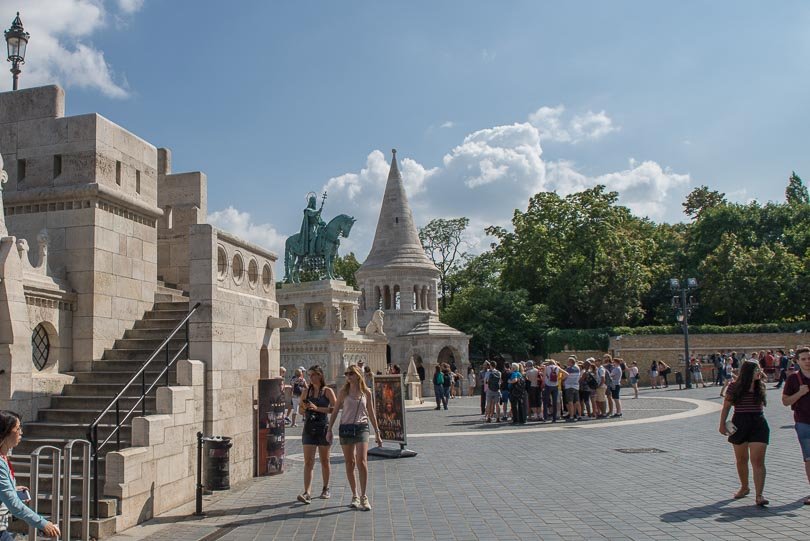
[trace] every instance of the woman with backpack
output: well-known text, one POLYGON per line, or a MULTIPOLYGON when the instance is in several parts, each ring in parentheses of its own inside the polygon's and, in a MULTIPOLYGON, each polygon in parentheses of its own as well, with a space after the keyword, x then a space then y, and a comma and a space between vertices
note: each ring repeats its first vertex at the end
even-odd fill
POLYGON ((447 409, 446 400, 444 394, 444 375, 441 369, 441 365, 437 364, 434 368, 433 382, 436 401, 436 405, 435 410, 440 410, 444 402, 445 409, 447 409))
POLYGON ((444 410, 448 410, 448 403, 449 399, 454 383, 454 374, 450 367, 448 363, 443 363, 442 366, 443 384, 443 400, 444 410))
POLYGON ((733 495, 734 499, 743 498, 750 493, 748 464, 750 460, 753 471, 756 505, 762 507, 770 503, 763 495, 766 472, 765 463, 765 455, 769 440, 770 430, 764 414, 764 408, 766 404, 766 390, 763 371, 757 361, 745 361, 742 365, 738 379, 729 386, 720 416, 719 432, 728 437, 728 442, 733 444, 737 471, 740 482, 740 489, 733 495), (733 406, 734 410, 731 422, 727 422, 728 413, 733 406))

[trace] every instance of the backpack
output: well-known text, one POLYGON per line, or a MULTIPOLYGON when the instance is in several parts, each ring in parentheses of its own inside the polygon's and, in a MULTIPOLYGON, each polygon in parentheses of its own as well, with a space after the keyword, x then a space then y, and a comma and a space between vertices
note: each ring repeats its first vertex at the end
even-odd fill
POLYGON ((296 379, 293 384, 292 389, 292 394, 295 396, 301 396, 303 391, 303 387, 300 382, 301 381, 296 379))
POLYGON ((518 400, 523 398, 525 391, 525 381, 523 377, 519 377, 519 378, 512 382, 512 386, 510 392, 510 397, 513 397, 518 400))
POLYGON ((598 380, 597 379, 591 371, 587 372, 586 377, 585 376, 587 386, 591 389, 597 389, 599 384, 598 380))
POLYGON ((491 391, 498 391, 500 387, 501 375, 499 371, 491 371, 488 380, 488 389, 491 391))
POLYGON ((439 385, 443 385, 444 381, 444 377, 442 372, 437 373, 436 382, 439 385))
POLYGON ((549 381, 554 384, 556 384, 558 380, 558 374, 559 368, 557 367, 552 367, 551 369, 549 381))

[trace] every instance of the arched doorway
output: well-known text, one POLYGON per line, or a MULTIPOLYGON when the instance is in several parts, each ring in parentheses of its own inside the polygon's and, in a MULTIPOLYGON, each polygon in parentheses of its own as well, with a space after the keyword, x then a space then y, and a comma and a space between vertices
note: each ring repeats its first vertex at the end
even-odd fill
POLYGON ((460 362, 460 358, 453 349, 449 346, 444 346, 440 351, 437 360, 438 364, 446 363, 453 367, 458 368, 457 364, 460 362))

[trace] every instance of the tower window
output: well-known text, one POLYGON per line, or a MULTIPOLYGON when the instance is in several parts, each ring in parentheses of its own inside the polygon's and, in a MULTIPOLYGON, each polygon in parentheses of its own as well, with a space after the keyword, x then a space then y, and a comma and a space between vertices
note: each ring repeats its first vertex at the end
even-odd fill
POLYGON ((26 160, 20 158, 17 162, 17 182, 21 182, 25 179, 26 175, 26 160))
POLYGON ((116 184, 120 186, 121 184, 122 166, 121 161, 116 161, 116 184))
POLYGON ((62 156, 57 154, 53 158, 53 175, 54 179, 61 175, 62 171, 62 156))
POLYGON ((136 193, 140 194, 141 192, 141 174, 140 170, 136 170, 136 193))

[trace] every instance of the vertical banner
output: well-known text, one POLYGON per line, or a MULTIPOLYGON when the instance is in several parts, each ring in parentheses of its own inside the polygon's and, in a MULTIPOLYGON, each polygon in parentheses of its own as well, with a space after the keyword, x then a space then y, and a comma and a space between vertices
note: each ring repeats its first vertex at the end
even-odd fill
POLYGON ((257 454, 258 464, 257 471, 259 476, 275 475, 283 472, 285 453, 285 429, 284 416, 286 404, 282 378, 273 378, 271 379, 259 379, 258 384, 258 423, 257 454))
POLYGON ((376 375, 373 379, 373 388, 376 414, 382 440, 406 445, 405 409, 402 379, 401 375, 376 375))

